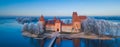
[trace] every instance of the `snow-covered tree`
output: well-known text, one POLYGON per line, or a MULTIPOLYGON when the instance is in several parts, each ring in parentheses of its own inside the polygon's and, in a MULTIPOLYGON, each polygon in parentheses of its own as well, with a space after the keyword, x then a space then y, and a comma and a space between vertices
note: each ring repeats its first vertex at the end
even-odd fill
POLYGON ((22 31, 25 32, 25 31, 29 31, 28 27, 28 23, 24 23, 22 31))
POLYGON ((29 26, 29 31, 32 35, 34 33, 35 29, 35 25, 32 23, 30 23, 29 26))
POLYGON ((37 29, 38 27, 39 34, 42 34, 44 31, 42 23, 38 22, 37 25, 37 29))
POLYGON ((90 18, 87 19, 82 22, 82 30, 87 34, 92 33, 102 36, 106 35, 113 36, 120 36, 119 34, 120 34, 119 30, 120 32, 120 23, 117 23, 105 20, 98 20, 90 18))

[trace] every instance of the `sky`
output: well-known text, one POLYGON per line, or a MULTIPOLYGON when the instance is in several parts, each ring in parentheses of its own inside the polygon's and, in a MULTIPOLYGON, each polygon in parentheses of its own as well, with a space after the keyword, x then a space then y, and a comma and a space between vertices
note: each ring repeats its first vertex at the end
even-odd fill
POLYGON ((80 15, 95 16, 99 16, 104 15, 108 16, 109 15, 120 15, 120 0, 0 0, 0 15, 7 15, 8 17, 8 15, 12 16, 10 15, 19 16, 38 16, 42 15, 49 16, 71 16, 72 14, 72 12, 76 12, 80 15))

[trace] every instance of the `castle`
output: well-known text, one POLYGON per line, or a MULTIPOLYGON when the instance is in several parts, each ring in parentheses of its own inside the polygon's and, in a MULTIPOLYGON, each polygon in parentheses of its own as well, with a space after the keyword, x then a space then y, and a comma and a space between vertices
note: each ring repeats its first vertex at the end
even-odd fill
POLYGON ((78 16, 77 12, 73 12, 72 17, 72 23, 68 24, 66 24, 62 21, 59 19, 58 20, 55 16, 53 20, 50 20, 46 21, 43 16, 43 15, 40 17, 39 22, 41 22, 44 27, 46 31, 52 31, 65 32, 80 32, 81 30, 81 22, 87 18, 86 16, 80 16, 82 15, 78 16))

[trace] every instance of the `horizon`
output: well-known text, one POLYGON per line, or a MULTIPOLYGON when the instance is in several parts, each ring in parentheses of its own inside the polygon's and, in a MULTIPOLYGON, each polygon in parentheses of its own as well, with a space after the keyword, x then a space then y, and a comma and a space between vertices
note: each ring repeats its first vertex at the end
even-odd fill
POLYGON ((120 6, 120 1, 118 0, 69 0, 71 1, 65 0, 1 0, 0 3, 0 11, 1 9, 0 14, 0 16, 6 16, 4 15, 9 16, 42 16, 40 15, 49 16, 71 16, 72 14, 72 12, 77 12, 79 16, 80 15, 93 16, 118 16, 120 15, 119 11, 120 13, 120 9, 118 8, 120 8, 119 4, 120 6))

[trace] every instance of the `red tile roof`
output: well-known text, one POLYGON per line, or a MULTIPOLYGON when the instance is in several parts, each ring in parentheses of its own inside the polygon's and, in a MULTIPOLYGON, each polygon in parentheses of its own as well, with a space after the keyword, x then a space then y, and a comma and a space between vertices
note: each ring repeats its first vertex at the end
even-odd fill
POLYGON ((41 21, 45 21, 43 16, 42 14, 39 20, 41 21))

